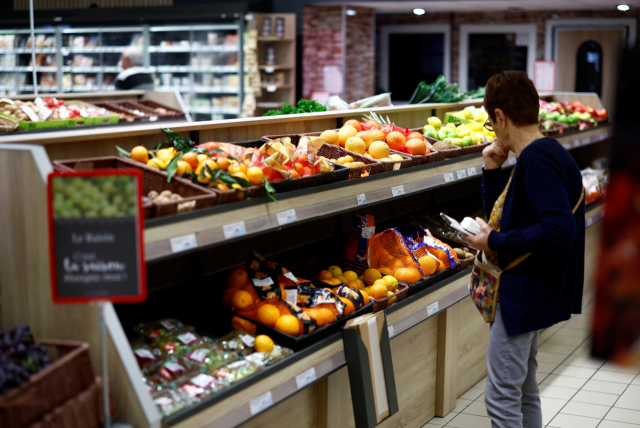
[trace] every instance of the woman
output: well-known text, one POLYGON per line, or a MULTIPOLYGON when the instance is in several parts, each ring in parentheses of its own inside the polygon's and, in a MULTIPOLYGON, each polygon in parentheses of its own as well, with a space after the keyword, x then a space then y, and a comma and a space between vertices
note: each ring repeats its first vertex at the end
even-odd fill
POLYGON ((542 428, 541 405, 535 371, 537 367, 538 330, 570 318, 572 313, 580 313, 583 287, 585 226, 581 173, 573 158, 555 139, 544 137, 539 130, 539 98, 534 85, 524 72, 506 71, 489 78, 483 105, 490 117, 486 126, 494 129, 497 140, 483 151, 484 161, 482 192, 485 211, 490 224, 477 219, 482 228, 481 234, 465 237, 472 246, 487 253, 489 261, 503 269, 518 257, 528 253, 533 254, 512 269, 505 271, 501 277, 496 314, 491 328, 487 359, 488 373, 485 396, 486 408, 494 428, 542 428), (515 152, 517 163, 506 186, 502 184, 502 166, 511 151, 515 152))

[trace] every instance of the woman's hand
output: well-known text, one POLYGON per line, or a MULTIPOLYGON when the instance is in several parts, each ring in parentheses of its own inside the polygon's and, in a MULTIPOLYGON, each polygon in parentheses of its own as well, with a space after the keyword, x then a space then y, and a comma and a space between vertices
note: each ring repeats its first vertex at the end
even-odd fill
POLYGON ((507 160, 509 152, 504 146, 503 147, 497 139, 494 142, 483 150, 483 156, 485 160, 485 169, 497 169, 501 167, 503 163, 507 160))
POLYGON ((480 251, 491 251, 488 245, 488 239, 492 229, 484 220, 480 218, 476 218, 476 222, 481 226, 481 232, 475 235, 468 235, 464 234, 462 235, 465 241, 466 241, 474 248, 480 251))

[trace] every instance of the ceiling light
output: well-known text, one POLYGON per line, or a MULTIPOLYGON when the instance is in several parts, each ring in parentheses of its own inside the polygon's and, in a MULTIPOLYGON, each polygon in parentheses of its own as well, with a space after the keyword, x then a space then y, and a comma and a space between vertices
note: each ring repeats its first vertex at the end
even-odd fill
POLYGON ((620 11, 626 12, 627 11, 630 9, 629 5, 623 4, 621 4, 617 6, 617 9, 620 11))
POLYGON ((358 13, 354 10, 349 9, 347 10, 346 11, 346 15, 350 16, 354 16, 358 13))
POLYGON ((414 14, 419 16, 425 14, 425 9, 420 8, 417 8, 413 9, 413 11, 414 14))

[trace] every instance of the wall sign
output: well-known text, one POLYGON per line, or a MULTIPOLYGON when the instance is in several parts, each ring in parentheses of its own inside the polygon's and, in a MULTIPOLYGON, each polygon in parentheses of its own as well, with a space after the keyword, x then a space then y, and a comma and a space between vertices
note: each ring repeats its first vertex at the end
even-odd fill
POLYGON ((535 61, 534 66, 534 75, 533 82, 538 92, 554 92, 556 89, 556 61, 535 61))
POLYGON ((57 303, 75 303, 92 301, 137 302, 146 300, 146 265, 144 259, 142 210, 141 202, 142 188, 142 176, 138 170, 88 170, 86 171, 62 172, 56 171, 49 175, 48 186, 48 199, 50 263, 53 301, 57 303))

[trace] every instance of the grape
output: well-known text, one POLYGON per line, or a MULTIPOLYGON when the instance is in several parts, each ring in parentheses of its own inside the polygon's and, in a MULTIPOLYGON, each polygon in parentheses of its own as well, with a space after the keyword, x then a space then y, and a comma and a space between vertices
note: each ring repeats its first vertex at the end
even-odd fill
POLYGON ((129 208, 135 202, 136 192, 135 180, 128 176, 105 176, 103 177, 55 177, 52 184, 54 205, 54 217, 59 218, 77 218, 102 216, 107 217, 118 217, 134 215, 135 211, 129 208))
POLYGON ((0 395, 5 393, 26 381, 32 374, 36 373, 51 364, 51 360, 46 354, 46 350, 42 345, 35 342, 32 334, 27 326, 18 326, 13 328, 6 333, 0 331, 0 395))

